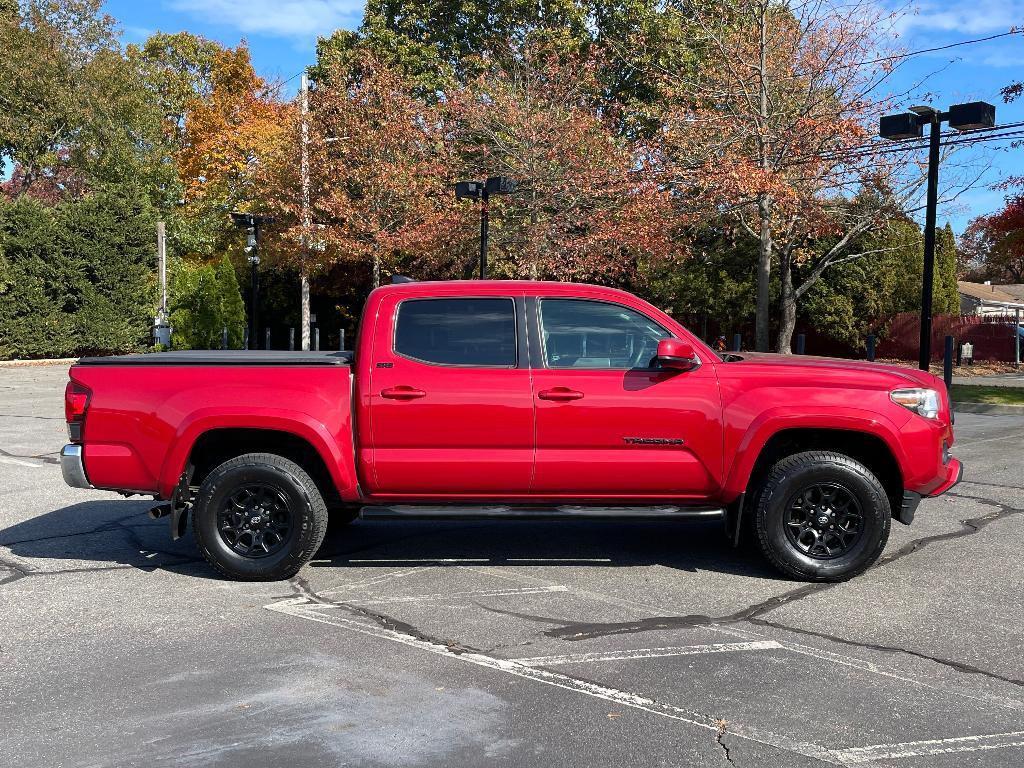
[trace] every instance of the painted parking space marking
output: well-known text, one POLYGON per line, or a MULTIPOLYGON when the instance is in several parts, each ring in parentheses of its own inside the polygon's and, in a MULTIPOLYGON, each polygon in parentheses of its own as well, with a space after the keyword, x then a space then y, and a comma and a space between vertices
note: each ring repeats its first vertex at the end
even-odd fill
POLYGON ((773 640, 755 641, 637 649, 615 651, 545 656, 515 659, 526 666, 546 666, 626 660, 658 658, 718 653, 752 651, 785 648, 782 644, 773 640))
POLYGON ((390 603, 403 603, 426 602, 482 597, 504 597, 511 596, 545 594, 568 591, 567 586, 557 585, 551 586, 472 590, 443 593, 373 598, 365 599, 354 598, 353 602, 363 605, 390 603))
POLYGON ((875 745, 838 750, 833 753, 843 765, 855 765, 877 761, 974 751, 981 751, 1024 746, 1024 731, 891 744, 875 745))
MULTIPOLYGON (((444 645, 403 632, 337 615, 336 611, 324 614, 322 609, 336 607, 313 602, 304 597, 286 599, 264 606, 267 610, 368 635, 380 639, 385 639, 425 651, 555 687, 571 691, 678 721, 721 734, 724 721, 653 700, 636 693, 617 689, 549 670, 530 667, 513 660, 500 658, 474 652, 458 652, 444 645)), ((760 729, 750 728, 729 721, 725 726, 730 735, 812 758, 831 764, 842 765, 831 750, 816 744, 792 739, 760 729)))

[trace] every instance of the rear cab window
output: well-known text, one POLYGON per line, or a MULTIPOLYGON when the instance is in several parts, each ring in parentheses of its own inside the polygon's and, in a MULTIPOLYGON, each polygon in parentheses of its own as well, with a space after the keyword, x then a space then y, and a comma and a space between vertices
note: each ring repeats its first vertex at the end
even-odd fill
POLYGON ((399 304, 395 323, 394 350, 396 354, 419 362, 441 366, 514 368, 517 364, 516 314, 514 300, 509 297, 489 297, 485 298, 438 298, 406 299, 399 304))

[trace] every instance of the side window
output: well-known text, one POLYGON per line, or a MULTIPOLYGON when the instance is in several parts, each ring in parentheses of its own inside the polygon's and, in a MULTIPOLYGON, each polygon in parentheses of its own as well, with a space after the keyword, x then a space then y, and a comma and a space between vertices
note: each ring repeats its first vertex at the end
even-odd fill
POLYGON ((611 369, 646 368, 656 353, 659 340, 672 337, 670 333, 641 313, 617 304, 574 299, 542 299, 540 303, 540 319, 543 341, 545 365, 550 368, 611 369))
POLYGON ((516 363, 516 330, 514 301, 509 298, 439 298, 435 299, 408 299, 399 304, 393 351, 403 356, 427 363, 442 365, 487 367, 514 367, 516 363))

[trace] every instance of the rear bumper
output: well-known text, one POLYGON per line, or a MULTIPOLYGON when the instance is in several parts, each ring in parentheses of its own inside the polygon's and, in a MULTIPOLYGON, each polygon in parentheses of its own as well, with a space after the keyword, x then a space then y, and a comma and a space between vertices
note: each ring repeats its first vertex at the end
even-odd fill
POLYGON ((67 485, 77 488, 91 488, 92 486, 89 482, 85 472, 83 460, 83 449, 81 445, 69 444, 62 448, 60 456, 60 462, 63 478, 67 485))

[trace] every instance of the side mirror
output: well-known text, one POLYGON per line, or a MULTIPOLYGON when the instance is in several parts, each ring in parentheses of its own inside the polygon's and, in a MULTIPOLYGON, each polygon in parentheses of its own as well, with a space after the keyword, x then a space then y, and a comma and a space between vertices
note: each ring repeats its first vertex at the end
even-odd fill
POLYGON ((699 366, 699 361, 696 357, 693 347, 688 343, 677 339, 667 338, 659 341, 656 356, 654 361, 658 367, 669 370, 684 371, 692 370, 699 366))

